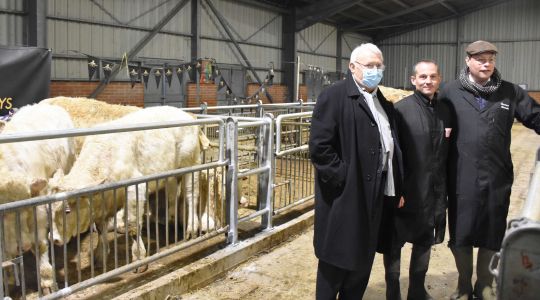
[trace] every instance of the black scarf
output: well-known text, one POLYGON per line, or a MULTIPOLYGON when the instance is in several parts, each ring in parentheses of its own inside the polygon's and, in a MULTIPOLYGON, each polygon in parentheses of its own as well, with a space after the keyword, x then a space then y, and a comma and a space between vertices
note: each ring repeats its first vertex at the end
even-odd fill
POLYGON ((464 88, 468 91, 472 93, 477 97, 481 97, 486 98, 500 87, 501 83, 501 78, 500 74, 496 68, 495 68, 493 73, 489 81, 483 86, 474 82, 469 79, 469 71, 468 67, 461 70, 459 78, 460 82, 464 88))

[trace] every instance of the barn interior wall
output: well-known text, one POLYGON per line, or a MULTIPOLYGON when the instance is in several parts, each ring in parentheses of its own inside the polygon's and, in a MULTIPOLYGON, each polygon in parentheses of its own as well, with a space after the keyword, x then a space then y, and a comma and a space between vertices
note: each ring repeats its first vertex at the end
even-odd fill
POLYGON ((382 83, 389 86, 404 88, 412 88, 408 78, 415 61, 425 58, 433 59, 439 62, 444 81, 449 81, 456 78, 456 72, 465 66, 465 47, 470 43, 479 39, 491 41, 498 47, 497 66, 502 75, 503 79, 519 84, 526 84, 529 91, 540 91, 540 78, 537 74, 540 67, 537 53, 540 46, 540 24, 537 17, 540 12, 540 2, 535 0, 515 0, 506 2, 462 16, 458 19, 452 19, 397 36, 382 40, 377 42, 385 56, 386 69, 382 83))

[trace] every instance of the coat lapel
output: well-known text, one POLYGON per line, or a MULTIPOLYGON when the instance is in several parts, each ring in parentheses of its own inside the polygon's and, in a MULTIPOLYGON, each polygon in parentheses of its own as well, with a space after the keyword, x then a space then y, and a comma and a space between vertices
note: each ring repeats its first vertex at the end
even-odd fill
POLYGON ((466 100, 476 111, 480 112, 481 111, 477 101, 473 94, 472 94, 465 90, 462 90, 462 94, 465 101, 466 100))
POLYGON ((363 95, 361 94, 356 85, 352 76, 351 72, 349 71, 347 75, 347 94, 350 99, 354 102, 356 102, 359 107, 364 110, 364 111, 369 117, 372 121, 375 121, 374 117, 365 100, 363 95))

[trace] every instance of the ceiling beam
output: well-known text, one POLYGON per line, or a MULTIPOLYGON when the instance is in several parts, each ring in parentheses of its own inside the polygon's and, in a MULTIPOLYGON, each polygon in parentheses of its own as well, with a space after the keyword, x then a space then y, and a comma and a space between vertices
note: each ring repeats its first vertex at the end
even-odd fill
POLYGON ((290 14, 291 10, 286 8, 286 7, 275 5, 268 4, 261 1, 251 0, 225 0, 231 2, 239 3, 256 8, 264 9, 270 11, 283 14, 290 14))
POLYGON ((439 0, 439 3, 443 6, 448 10, 452 12, 455 15, 459 15, 459 12, 451 5, 445 2, 447 1, 443 0, 439 0))
POLYGON ((364 3, 360 2, 360 3, 356 4, 361 7, 371 11, 382 16, 383 15, 387 14, 386 13, 376 8, 364 3))
MULTIPOLYGON (((411 7, 411 6, 405 3, 400 0, 393 0, 393 2, 401 6, 406 9, 411 7)), ((427 15, 419 11, 413 13, 423 18, 430 18, 427 15)))
POLYGON ((396 36, 422 28, 443 22, 452 19, 464 16, 474 12, 482 10, 501 4, 514 1, 515 0, 500 0, 492 2, 484 2, 483 4, 473 8, 463 11, 456 16, 450 16, 433 20, 424 24, 416 26, 410 26, 403 30, 397 31, 392 32, 386 35, 382 35, 372 36, 374 41, 378 42, 388 38, 396 36))
POLYGON ((408 8, 397 12, 392 14, 387 15, 377 19, 359 24, 355 25, 349 27, 350 30, 355 30, 359 28, 368 26, 399 17, 405 15, 433 6, 439 4, 439 0, 431 0, 431 1, 414 6, 408 8))
POLYGON ((339 13, 363 1, 353 0, 355 1, 347 0, 336 0, 330 1, 324 0, 320 0, 306 6, 300 7, 296 7, 296 24, 295 28, 297 32, 302 30, 331 16, 339 13))

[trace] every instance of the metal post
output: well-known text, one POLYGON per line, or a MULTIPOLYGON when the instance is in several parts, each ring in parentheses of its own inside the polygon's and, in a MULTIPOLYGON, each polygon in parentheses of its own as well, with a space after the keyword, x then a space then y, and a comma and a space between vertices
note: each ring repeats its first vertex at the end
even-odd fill
POLYGON ((227 207, 228 207, 226 220, 229 225, 229 229, 227 238, 227 242, 231 244, 236 244, 238 240, 238 195, 237 191, 238 169, 238 150, 237 146, 238 140, 238 121, 230 117, 226 120, 226 156, 227 162, 226 183, 225 187, 226 191, 226 199, 228 199, 227 207))
POLYGON ((268 171, 258 174, 258 196, 259 210, 266 209, 268 213, 261 215, 261 226, 264 230, 268 230, 272 228, 273 206, 273 195, 272 191, 273 183, 274 162, 273 139, 273 134, 274 118, 272 114, 268 113, 264 115, 264 119, 267 123, 262 128, 262 140, 261 147, 259 147, 261 155, 260 161, 262 166, 266 167, 268 171))
MULTIPOLYGON (((211 0, 206 0, 207 5, 212 11, 227 34, 229 38, 233 43, 235 47, 240 54, 257 81, 259 85, 263 85, 263 83, 251 64, 251 63, 239 45, 226 23, 225 19, 221 14, 214 6, 211 0)), ((273 101, 271 96, 265 88, 265 95, 272 104, 273 101)))
POLYGON ((47 22, 46 18, 47 6, 47 0, 26 0, 26 12, 27 10, 26 22, 24 30, 25 40, 27 45, 30 46, 39 47, 43 48, 47 47, 47 22))
POLYGON ((197 60, 200 56, 200 51, 201 41, 200 37, 201 33, 201 19, 200 0, 191 0, 191 61, 197 60))
POLYGON ((295 89, 293 102, 298 100, 300 95, 299 91, 300 79, 300 56, 297 56, 297 59, 295 67, 295 89))

